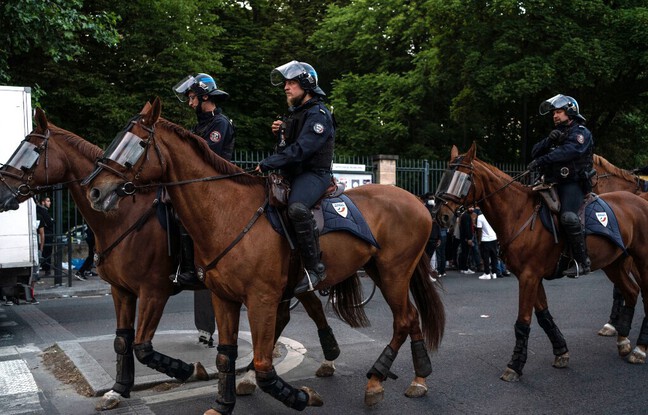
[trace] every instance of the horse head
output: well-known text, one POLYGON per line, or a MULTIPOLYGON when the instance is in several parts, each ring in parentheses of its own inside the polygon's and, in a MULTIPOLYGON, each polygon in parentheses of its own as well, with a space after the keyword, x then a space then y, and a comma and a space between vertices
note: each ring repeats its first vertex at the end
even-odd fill
POLYGON ((92 168, 93 163, 100 150, 71 133, 50 123, 42 109, 36 108, 34 120, 35 127, 20 144, 8 162, 2 169, 0 175, 4 184, 0 190, 0 210, 17 209, 19 203, 36 194, 43 193, 51 190, 54 185, 85 177, 92 168), (76 146, 83 145, 85 152, 71 151, 70 145, 76 146))
POLYGON ((134 194, 140 184, 159 180, 164 172, 165 163, 155 140, 155 128, 161 113, 161 101, 157 97, 152 104, 146 103, 140 113, 132 118, 108 147, 102 159, 98 161, 95 171, 82 183, 88 186, 87 196, 94 210, 106 212, 116 210, 122 197, 134 194))
POLYGON ((444 227, 452 227, 456 218, 460 216, 465 209, 465 204, 470 191, 474 190, 473 183, 473 162, 475 158, 476 148, 474 141, 467 153, 460 155, 456 146, 452 146, 450 158, 448 166, 442 177, 435 193, 435 197, 437 203, 433 212, 438 223, 444 227))

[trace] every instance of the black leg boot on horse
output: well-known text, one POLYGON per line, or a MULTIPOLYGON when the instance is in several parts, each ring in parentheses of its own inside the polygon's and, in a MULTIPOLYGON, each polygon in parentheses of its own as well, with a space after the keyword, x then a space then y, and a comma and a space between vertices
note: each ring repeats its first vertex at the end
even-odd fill
POLYGON ((566 234, 567 242, 569 243, 573 258, 575 262, 573 266, 564 271, 563 275, 574 278, 590 273, 591 262, 588 256, 584 233, 579 220, 576 214, 569 212, 567 212, 562 215, 562 223, 566 234))
POLYGON ((317 284, 326 278, 326 272, 325 267, 320 258, 321 255, 319 241, 319 233, 310 209, 301 203, 292 203, 288 209, 288 214, 295 232, 295 237, 305 270, 305 276, 295 288, 294 293, 299 294, 308 291, 312 291, 317 284))
POLYGON ((182 289, 191 289, 189 290, 205 289, 206 287, 203 282, 199 280, 195 271, 194 258, 194 246, 192 238, 187 233, 183 226, 180 225, 180 243, 181 255, 180 264, 177 272, 169 276, 170 279, 182 289))

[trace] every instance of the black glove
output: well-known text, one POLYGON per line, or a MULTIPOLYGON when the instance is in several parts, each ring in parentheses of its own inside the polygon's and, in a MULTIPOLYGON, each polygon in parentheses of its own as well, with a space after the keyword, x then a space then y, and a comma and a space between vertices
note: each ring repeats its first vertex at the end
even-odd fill
POLYGON ((540 167, 540 164, 538 160, 536 159, 534 160, 533 160, 528 164, 527 169, 531 171, 536 169, 540 167))
POLYGON ((555 129, 550 132, 549 136, 548 136, 551 143, 554 144, 554 145, 559 143, 561 138, 563 134, 560 130, 555 129))

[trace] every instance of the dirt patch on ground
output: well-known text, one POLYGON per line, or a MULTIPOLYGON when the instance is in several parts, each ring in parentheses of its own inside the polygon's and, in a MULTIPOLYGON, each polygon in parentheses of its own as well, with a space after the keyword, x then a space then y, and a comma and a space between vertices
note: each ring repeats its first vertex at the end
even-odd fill
POLYGON ((88 397, 94 396, 93 390, 88 384, 85 379, 73 363, 59 347, 57 344, 44 350, 41 356, 43 361, 44 367, 48 370, 60 381, 66 384, 73 386, 78 394, 88 397))

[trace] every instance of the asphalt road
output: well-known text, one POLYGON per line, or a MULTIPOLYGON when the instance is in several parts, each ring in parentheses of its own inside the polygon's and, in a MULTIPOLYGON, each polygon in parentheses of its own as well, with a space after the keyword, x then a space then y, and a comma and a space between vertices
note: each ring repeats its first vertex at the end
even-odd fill
MULTIPOLYGON (((545 282, 551 312, 566 338, 571 357, 568 369, 554 369, 551 344, 535 321, 531 329, 528 360, 520 383, 506 383, 499 378, 512 354, 514 343, 513 327, 517 312, 517 279, 510 278, 485 281, 450 271, 441 283, 447 316, 445 336, 440 349, 432 355, 433 374, 428 378, 429 393, 424 398, 410 399, 403 395, 413 376, 409 343, 403 346, 391 370, 400 378, 385 382, 385 401, 371 408, 364 407, 363 399, 366 374, 391 337, 391 312, 379 293, 365 308, 372 324, 369 328, 353 329, 338 320, 329 309, 330 322, 343 351, 336 363, 337 371, 333 378, 316 378, 314 373, 322 357, 315 328, 300 305, 294 310, 292 320, 285 332, 284 350, 300 344, 301 359, 280 376, 294 386, 308 385, 319 392, 325 400, 324 408, 306 408, 305 414, 392 414, 413 413, 434 414, 644 414, 648 401, 642 392, 648 369, 645 365, 631 365, 617 355, 615 339, 597 336, 597 330, 608 320, 613 286, 599 271, 577 280, 567 279, 545 282)), ((86 349, 112 338, 115 327, 112 302, 109 296, 42 300, 39 306, 6 307, 0 310, 0 362, 6 370, 16 370, 14 366, 23 361, 35 385, 27 385, 26 392, 12 395, 11 401, 0 397, 0 413, 92 414, 97 399, 78 395, 70 386, 60 383, 42 365, 40 352, 55 343, 82 343, 86 349), (35 330, 28 318, 43 319, 46 329, 35 330), (37 311, 29 311, 27 307, 38 307, 37 311)), ((123 405, 104 414, 202 414, 214 399, 216 380, 134 391, 123 405)), ((154 342, 166 339, 172 333, 184 339, 196 337, 193 333, 192 295, 183 293, 170 300, 154 342)), ((293 412, 260 391, 253 395, 238 399, 235 414, 282 414, 293 412)), ((205 349, 189 340, 185 347, 195 348, 204 364, 213 366, 216 349, 205 349)), ((639 305, 630 339, 636 339, 643 314, 639 305)), ((247 331, 247 320, 243 315, 241 331, 247 331)), ((113 361, 100 362, 106 366, 115 365, 113 361)), ((0 382, 0 395, 8 396, 4 390, 0 382)))

